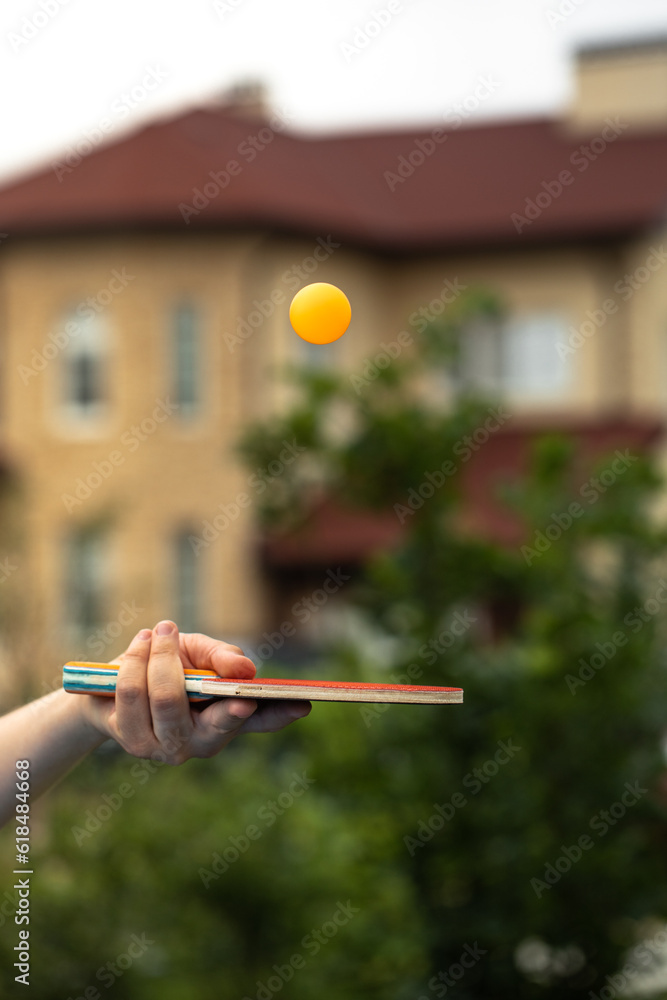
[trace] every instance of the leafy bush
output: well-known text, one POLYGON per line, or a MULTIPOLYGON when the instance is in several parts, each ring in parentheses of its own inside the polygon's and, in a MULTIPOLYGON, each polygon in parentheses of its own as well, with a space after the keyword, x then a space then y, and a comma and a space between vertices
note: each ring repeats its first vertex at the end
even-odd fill
MULTIPOLYGON (((663 734, 665 533, 649 515, 661 485, 650 461, 638 457, 590 504, 580 490, 591 475, 571 442, 548 436, 536 448, 527 480, 504 491, 525 525, 525 548, 502 546, 464 531, 460 469, 404 520, 407 533, 398 549, 375 558, 347 594, 354 613, 325 658, 302 671, 340 678, 389 679, 464 686, 466 703, 459 707, 315 705, 311 716, 281 734, 241 738, 217 758, 170 769, 108 752, 94 754, 36 808, 31 925, 34 994, 45 1000, 82 996, 87 987, 127 1000, 237 998, 413 1000, 453 995, 464 1000, 598 996, 636 942, 656 934, 667 916, 663 734), (583 509, 567 526, 562 514, 576 501, 583 509), (111 984, 109 963, 122 973, 111 984)), ((294 436, 307 451, 275 482, 264 512, 269 525, 292 523, 321 495, 372 508, 390 509, 455 453, 455 445, 484 421, 490 401, 467 396, 448 408, 427 402, 429 377, 453 357, 456 330, 481 304, 472 300, 445 327, 430 329, 410 357, 401 357, 357 392, 342 374, 301 375, 302 400, 292 411, 247 435, 242 449, 250 464, 266 464, 294 436)), ((12 949, 17 937, 6 907, 1 943, 3 995, 13 995, 12 949)), ((0 838, 4 871, 14 868, 10 830, 0 838)))

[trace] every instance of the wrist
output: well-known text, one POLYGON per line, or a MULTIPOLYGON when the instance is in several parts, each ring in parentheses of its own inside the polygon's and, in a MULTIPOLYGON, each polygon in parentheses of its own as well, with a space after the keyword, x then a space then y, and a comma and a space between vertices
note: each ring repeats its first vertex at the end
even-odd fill
POLYGON ((68 699, 66 706, 71 714, 72 721, 76 728, 77 734, 83 744, 90 750, 95 749, 108 739, 109 735, 102 726, 97 703, 101 700, 91 695, 70 694, 63 691, 64 696, 68 699))

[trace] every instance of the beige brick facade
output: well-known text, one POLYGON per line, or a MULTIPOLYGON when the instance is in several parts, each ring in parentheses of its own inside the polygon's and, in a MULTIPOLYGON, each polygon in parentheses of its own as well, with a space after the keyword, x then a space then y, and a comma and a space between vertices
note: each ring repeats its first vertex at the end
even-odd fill
MULTIPOLYGON (((514 325, 505 362, 517 366, 516 380, 503 387, 505 402, 514 417, 568 416, 574 419, 623 415, 664 420, 667 404, 667 270, 660 228, 635 239, 558 243, 451 253, 427 252, 390 256, 341 244, 326 231, 296 238, 247 229, 219 228, 197 233, 175 226, 162 234, 91 232, 87 235, 12 236, 0 244, 0 321, 2 325, 2 424, 6 479, 3 545, 9 561, 2 571, 4 681, 18 665, 49 681, 66 658, 109 659, 119 654, 135 631, 164 617, 179 618, 178 584, 198 630, 243 643, 256 641, 264 628, 273 628, 271 589, 257 558, 256 473, 241 466, 232 450, 244 426, 289 404, 291 390, 276 374, 287 360, 339 365, 351 375, 362 375, 385 344, 439 315, 460 289, 480 286, 498 292, 514 325), (289 327, 288 308, 294 291, 313 280, 328 280, 346 291, 354 311, 348 334, 325 350, 306 346, 289 327), (66 403, 64 375, 77 335, 65 325, 77 308, 91 315, 106 403, 83 416, 66 403), (183 303, 194 310, 197 347, 194 379, 200 403, 193 413, 174 403, 179 364, 173 346, 174 316, 183 303), (96 626, 74 627, 70 585, 75 573, 79 558, 100 591, 75 597, 96 626), (531 352, 531 323, 543 355, 535 354, 538 380, 521 373, 521 351, 531 352), (72 545, 77 532, 97 528, 97 543, 72 545)), ((584 63, 581 122, 605 111, 596 96, 602 62, 584 63)), ((650 49, 643 78, 662 80, 663 55, 650 49)), ((662 113, 658 94, 648 112, 654 125, 662 113)), ((623 77, 629 55, 618 56, 623 77)))

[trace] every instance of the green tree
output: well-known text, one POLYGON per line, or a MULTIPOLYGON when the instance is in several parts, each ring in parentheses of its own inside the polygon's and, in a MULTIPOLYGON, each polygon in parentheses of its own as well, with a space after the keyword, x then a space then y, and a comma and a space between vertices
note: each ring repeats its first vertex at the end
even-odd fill
MULTIPOLYGON (((499 311, 492 299, 479 295, 462 301, 446 323, 425 331, 388 368, 363 364, 359 372, 299 375, 300 397, 288 413, 249 432, 242 449, 250 465, 268 464, 294 436, 306 450, 265 493, 264 519, 274 530, 296 524, 322 496, 395 515, 405 530, 398 547, 374 559, 344 591, 355 615, 335 646, 302 672, 331 677, 462 685, 464 706, 315 705, 310 716, 282 733, 238 739, 215 760, 194 760, 176 769, 100 750, 34 807, 31 895, 32 992, 42 1000, 94 996, 138 1000, 288 997, 292 1000, 411 1000, 448 996, 464 1000, 598 997, 638 939, 655 937, 667 915, 663 735, 665 533, 650 515, 661 486, 650 461, 635 457, 599 492, 573 443, 551 435, 538 441, 526 481, 504 486, 505 501, 523 521, 526 545, 502 546, 465 529, 466 437, 485 425, 492 402, 467 393, 446 404, 439 402, 445 373, 456 368, 456 346, 462 326, 499 311), (422 505, 418 488, 443 465, 449 472, 422 505), (582 514, 563 517, 577 502, 582 514)), ((4 997, 24 995, 14 982, 13 829, 0 833, 4 889, 0 896, 0 991, 4 997)), ((609 482, 612 457, 600 460, 600 484, 609 482)), ((292 663, 272 663, 270 673, 292 673, 292 663)), ((483 446, 469 462, 485 460, 483 446)))
MULTIPOLYGON (((525 544, 506 547, 465 530, 462 470, 467 461, 483 461, 484 433, 493 402, 463 388, 443 403, 442 379, 456 387, 457 347, 468 324, 491 320, 502 312, 493 298, 476 292, 415 340, 414 350, 384 368, 368 363, 356 374, 298 372, 301 399, 281 420, 253 428, 241 446, 249 463, 268 463, 286 437, 296 436, 308 453, 282 476, 265 504, 266 525, 292 527, 321 499, 394 512, 406 530, 400 547, 367 564, 353 600, 392 657, 387 672, 433 684, 461 684, 466 696, 463 708, 365 710, 366 754, 388 763, 380 782, 390 784, 395 801, 395 831, 404 843, 395 863, 414 885, 430 966, 420 987, 425 996, 443 995, 447 981, 458 997, 587 997, 616 972, 628 947, 656 932, 667 911, 662 735, 665 615, 665 530, 650 517, 661 483, 650 460, 628 452, 600 458, 597 469, 586 466, 573 441, 551 434, 536 440, 526 481, 501 485, 500 493, 524 524, 525 544), (490 640, 489 620, 501 626, 490 640)), ((337 675, 377 678, 377 665, 370 674, 357 643, 341 641, 330 664, 337 675)), ((355 789, 361 811, 379 794, 378 775, 354 779, 346 769, 342 786, 355 789)), ((324 780, 342 793, 341 775, 332 769, 324 780)))

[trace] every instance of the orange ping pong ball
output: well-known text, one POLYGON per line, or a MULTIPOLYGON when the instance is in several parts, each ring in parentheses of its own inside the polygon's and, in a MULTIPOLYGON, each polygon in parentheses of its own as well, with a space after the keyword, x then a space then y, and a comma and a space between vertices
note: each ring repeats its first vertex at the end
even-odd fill
POLYGON ((328 344, 340 338, 346 331, 351 320, 351 306, 345 294, 334 285, 324 282, 316 282, 306 286, 296 293, 290 306, 290 321, 297 334, 306 341, 313 344, 328 344))

